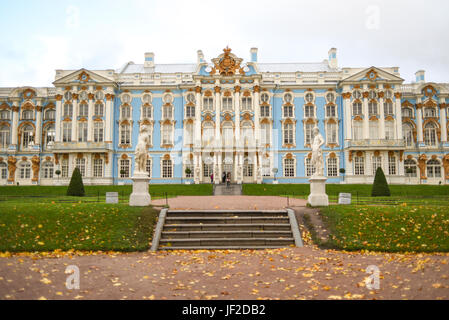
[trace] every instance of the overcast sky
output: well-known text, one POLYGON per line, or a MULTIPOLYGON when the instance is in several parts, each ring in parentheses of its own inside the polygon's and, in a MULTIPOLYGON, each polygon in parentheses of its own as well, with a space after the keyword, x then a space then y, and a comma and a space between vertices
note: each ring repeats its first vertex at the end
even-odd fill
POLYGON ((388 1, 376 0, 304 1, 190 0, 186 1, 178 0, 149 1, 143 0, 79 0, 73 1, 57 0, 0 0, 0 87, 29 86, 51 86, 56 69, 117 69, 127 62, 143 63, 144 52, 155 52, 155 63, 195 63, 197 50, 202 49, 208 61, 221 53, 223 48, 229 45, 233 52, 247 61, 251 47, 259 47, 259 62, 319 62, 327 58, 327 52, 332 47, 336 47, 340 67, 387 67, 398 66, 406 83, 414 82, 414 73, 420 69, 426 70, 426 81, 449 82, 449 18, 449 0, 400 0, 388 1))

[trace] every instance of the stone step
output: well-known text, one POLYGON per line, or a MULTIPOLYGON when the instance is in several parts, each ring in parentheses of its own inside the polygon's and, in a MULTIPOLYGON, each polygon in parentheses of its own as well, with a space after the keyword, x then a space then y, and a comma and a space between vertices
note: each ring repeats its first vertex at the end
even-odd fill
POLYGON ((253 210, 241 211, 221 210, 213 211, 200 211, 202 210, 194 211, 180 211, 176 210, 174 211, 169 211, 166 216, 171 218, 175 217, 179 217, 183 218, 188 217, 196 217, 200 218, 207 217, 258 217, 262 216, 271 217, 289 217, 286 211, 269 210, 265 211, 257 211, 253 210))
POLYGON ((287 247, 284 245, 280 245, 282 246, 188 246, 166 247, 159 247, 159 250, 167 250, 165 251, 172 250, 255 250, 276 249, 283 248, 287 247))
POLYGON ((162 239, 186 239, 209 238, 224 238, 228 239, 235 238, 286 238, 292 237, 292 231, 173 231, 162 231, 162 239))
POLYGON ((159 243, 159 247, 169 247, 173 248, 180 247, 189 247, 193 246, 195 247, 226 246, 226 247, 235 246, 287 246, 296 244, 293 237, 289 237, 287 238, 230 238, 232 239, 224 238, 208 238, 186 239, 161 239, 159 243))
POLYGON ((272 231, 276 230, 283 231, 291 231, 291 226, 289 223, 279 224, 278 223, 274 224, 270 223, 266 224, 243 224, 238 223, 234 224, 175 224, 165 224, 163 231, 232 231, 236 230, 243 231, 272 231))
POLYGON ((242 217, 208 217, 210 216, 202 217, 171 217, 167 216, 165 220, 167 224, 183 224, 192 223, 196 224, 200 223, 205 224, 236 224, 234 223, 243 224, 247 224, 251 223, 258 224, 268 223, 275 224, 284 224, 289 222, 289 217, 276 217, 264 216, 242 217))
POLYGON ((214 185, 213 192, 214 190, 214 195, 242 195, 242 186, 240 185, 232 184, 228 186, 224 184, 219 184, 221 185, 214 185))

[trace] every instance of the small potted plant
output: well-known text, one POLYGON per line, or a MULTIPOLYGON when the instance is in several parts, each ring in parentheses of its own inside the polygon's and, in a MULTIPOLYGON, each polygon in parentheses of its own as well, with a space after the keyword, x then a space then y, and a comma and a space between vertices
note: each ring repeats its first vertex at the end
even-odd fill
POLYGON ((276 175, 278 172, 278 168, 273 168, 272 170, 274 177, 273 185, 274 184, 278 184, 278 181, 276 179, 276 175))
POLYGON ((342 173, 343 177, 343 184, 344 182, 344 178, 346 170, 344 168, 340 168, 339 171, 341 175, 342 173))
POLYGON ((55 173, 58 177, 58 180, 56 181, 55 182, 56 185, 60 185, 60 182, 59 177, 61 173, 61 171, 60 170, 56 170, 55 173))
MULTIPOLYGON (((192 172, 193 171, 189 168, 186 168, 185 170, 186 178, 189 178, 192 172)), ((191 184, 191 181, 187 180, 186 179, 185 184, 191 184)))
POLYGON ((405 169, 405 171, 409 178, 409 183, 411 183, 411 174, 413 173, 413 169, 409 167, 405 169))

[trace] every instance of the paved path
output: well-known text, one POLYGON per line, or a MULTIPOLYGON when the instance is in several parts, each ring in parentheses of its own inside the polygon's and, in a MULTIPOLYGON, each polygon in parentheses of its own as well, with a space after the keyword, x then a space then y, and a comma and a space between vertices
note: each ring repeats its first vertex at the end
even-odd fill
MULTIPOLYGON (((289 207, 302 207, 306 206, 307 201, 303 199, 294 199, 290 198, 288 201, 286 197, 266 196, 185 196, 179 196, 181 197, 167 199, 171 210, 172 209, 186 210, 190 209, 203 210, 221 210, 225 209, 246 210, 270 210, 283 209, 289 207)), ((152 205, 161 206, 165 205, 165 199, 153 200, 152 205)))

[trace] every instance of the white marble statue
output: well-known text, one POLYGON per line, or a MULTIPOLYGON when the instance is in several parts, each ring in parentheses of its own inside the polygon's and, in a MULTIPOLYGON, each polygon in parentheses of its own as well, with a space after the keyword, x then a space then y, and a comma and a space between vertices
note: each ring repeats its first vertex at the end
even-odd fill
POLYGON ((325 142, 323 136, 321 135, 318 127, 314 127, 313 132, 314 136, 312 146, 312 154, 311 163, 315 168, 315 172, 313 176, 323 177, 324 165, 323 156, 321 147, 323 146, 325 142))
POLYGON ((141 125, 140 131, 138 139, 138 143, 136 147, 135 156, 135 172, 138 173, 146 173, 146 163, 148 155, 148 149, 150 146, 149 128, 145 125, 141 125))

